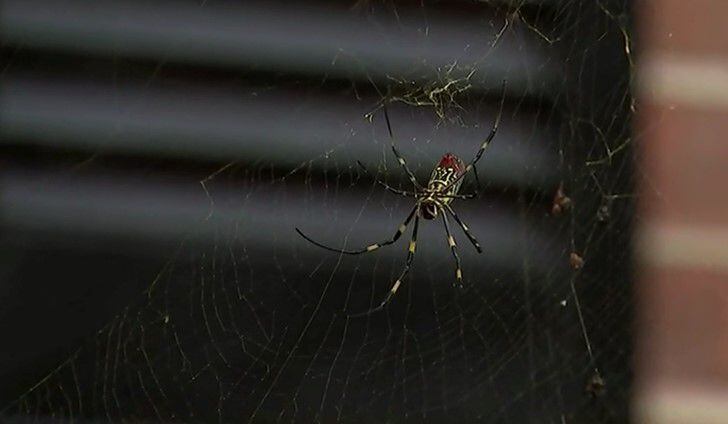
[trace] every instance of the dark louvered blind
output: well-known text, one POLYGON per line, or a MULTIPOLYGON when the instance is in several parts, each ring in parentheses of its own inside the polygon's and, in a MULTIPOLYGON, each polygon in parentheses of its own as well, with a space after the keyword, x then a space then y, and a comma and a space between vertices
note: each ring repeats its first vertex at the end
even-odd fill
MULTIPOLYGON (((623 113, 624 106, 605 96, 625 72, 594 73, 595 65, 621 58, 615 22, 597 7, 538 2, 383 3, 158 1, 2 0, 1 7, 0 141, 5 153, 0 171, 5 270, 0 294, 5 348, 0 355, 1 401, 8 418, 25 414, 102 419, 274 419, 278 410, 286 420, 336 420, 359 420, 442 415, 449 409, 465 419, 492 415, 511 422, 536 418, 624 416, 628 372, 611 363, 612 381, 622 384, 595 410, 583 389, 600 365, 584 344, 582 311, 557 312, 559 304, 573 306, 573 270, 567 259, 587 245, 610 249, 581 234, 580 223, 603 203, 586 162, 600 160, 601 141, 629 130, 606 115, 623 113), (381 299, 401 265, 407 241, 377 253, 376 262, 336 261, 336 255, 305 243, 293 230, 297 226, 326 244, 355 246, 387 237, 404 218, 412 203, 385 193, 357 168, 357 159, 391 185, 408 189, 408 180, 393 159, 380 105, 386 98, 397 145, 423 183, 440 156, 449 150, 469 160, 489 131, 497 114, 502 80, 507 80, 502 123, 477 172, 482 189, 478 199, 454 205, 485 248, 485 256, 473 253, 463 234, 457 233, 467 279, 482 280, 479 306, 465 306, 453 316, 474 319, 492 357, 473 358, 463 335, 463 353, 451 354, 452 322, 439 322, 437 298, 452 290, 452 265, 440 221, 423 224, 411 286, 390 306, 392 315, 401 318, 408 305, 430 305, 415 333, 438 339, 443 352, 427 368, 470 361, 473 380, 503 388, 495 397, 463 406, 452 398, 468 398, 467 385, 434 390, 435 381, 408 370, 346 385, 337 368, 394 334, 380 315, 356 336, 328 333, 326 323, 344 322, 346 307, 325 305, 350 295, 359 310, 381 299), (204 314, 186 313, 190 330, 181 350, 204 356, 220 387, 197 381, 187 369, 179 379, 162 371, 142 375, 167 360, 164 336, 138 379, 160 385, 144 402, 144 384, 99 379, 99 370, 114 361, 104 338, 119 331, 137 351, 144 345, 126 323, 147 328, 174 317, 174 304, 198 296, 204 314), (248 306, 227 306, 233 317, 218 317, 221 327, 252 310, 244 322, 260 321, 259 330, 234 330, 244 345, 259 332, 272 344, 251 355, 268 364, 268 373, 249 375, 229 363, 229 342, 208 327, 223 291, 204 294, 208 275, 246 288, 248 306), (348 407, 339 393, 309 398, 300 394, 310 371, 332 375, 330 384, 374 411, 348 407), (554 216, 551 201, 563 182, 574 200, 583 192, 581 215, 554 216), (233 400, 237 389, 250 403, 214 410, 200 394, 219 390, 233 400), (45 404, 34 405, 38 381, 46 393, 58 389, 42 382, 50 374, 63 388, 45 404), (368 277, 349 295, 345 288, 364 268, 368 277), (561 327, 569 328, 556 342, 544 335, 561 327), (391 402, 401 406, 386 407, 390 392, 409 399, 391 402), (412 397, 425 405, 415 414, 410 410, 412 397), (235 382, 255 375, 259 385, 235 382), (307 365, 296 362, 297 356, 315 358, 307 365), (68 393, 69 405, 56 403, 68 393), (539 323, 555 327, 541 333, 539 323)), ((626 311, 608 328, 588 328, 593 340, 625 340, 626 311)), ((368 364, 374 375, 391 371, 386 357, 368 364)), ((604 260, 588 258, 600 280, 611 265, 604 260)), ((587 310, 603 293, 591 291, 584 298, 587 310)), ((133 359, 120 359, 132 375, 138 372, 133 359)), ((629 348, 615 359, 621 366, 627 361, 629 348)), ((317 373, 311 391, 323 390, 317 373)), ((613 354, 619 348, 612 344, 601 349, 613 354)), ((623 258, 614 273, 626 273, 623 258)), ((470 177, 464 189, 478 190, 470 177)))

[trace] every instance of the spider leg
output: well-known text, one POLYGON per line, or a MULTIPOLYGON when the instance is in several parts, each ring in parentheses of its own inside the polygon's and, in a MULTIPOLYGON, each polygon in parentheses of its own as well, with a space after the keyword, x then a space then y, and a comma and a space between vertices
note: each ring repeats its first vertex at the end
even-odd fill
POLYGON ((456 264, 456 280, 459 287, 463 287, 461 264, 459 256, 457 252, 457 246, 454 238, 451 233, 447 217, 447 215, 441 207, 442 217, 449 245, 456 264))
POLYGON ((502 93, 499 111, 497 115, 492 128, 489 134, 477 152, 473 160, 470 161, 462 174, 456 178, 441 190, 445 192, 464 177, 469 172, 474 169, 475 164, 479 161, 488 146, 495 136, 499 126, 502 114, 506 91, 506 80, 503 80, 502 89, 502 93))
POLYGON ((506 87, 506 80, 503 80, 502 89, 502 93, 500 105, 498 113, 494 122, 494 124, 488 136, 482 144, 480 148, 477 152, 474 158, 467 167, 472 168, 477 162, 478 162, 492 140, 496 135, 501 118, 505 99, 506 87))
POLYGON ((461 220, 449 204, 444 204, 446 209, 453 217, 457 223, 461 228, 467 237, 479 253, 482 253, 482 249, 476 238, 470 233, 469 229, 465 223, 461 220))
POLYGON ((381 303, 376 307, 364 312, 350 315, 350 317, 356 317, 368 315, 381 310, 388 304, 399 288, 404 278, 405 278, 409 271, 414 258, 416 247, 419 218, 419 214, 415 219, 413 227, 413 231, 404 268, 381 303))
POLYGON ((394 138, 387 109, 385 104, 383 104, 383 109, 388 131, 390 137, 391 145, 392 150, 400 165, 404 170, 415 187, 420 189, 422 188, 416 179, 412 171, 408 167, 405 160, 396 148, 394 142, 394 138))
POLYGON ((440 194, 438 193, 434 196, 439 199, 457 199, 468 200, 476 198, 478 195, 477 193, 457 194, 440 194))
POLYGON ((370 173, 367 169, 361 162, 357 160, 358 165, 362 168, 365 173, 374 179, 376 183, 377 183, 389 191, 396 194, 408 197, 415 197, 417 193, 398 189, 390 186, 376 177, 370 173))
POLYGON ((476 193, 479 194, 481 193, 482 189, 478 175, 477 168, 473 167, 474 178, 476 183, 476 193))
MULTIPOLYGON (((397 241, 406 229, 409 223, 415 215, 420 204, 416 204, 415 206, 402 224, 398 228, 393 237, 383 242, 371 244, 366 247, 361 249, 351 250, 338 249, 327 246, 312 239, 303 233, 300 229, 296 228, 295 229, 304 239, 313 244, 324 249, 338 253, 344 254, 355 255, 370 252, 378 249, 381 247, 392 244, 397 241)), ((415 220, 415 228, 417 224, 417 220, 415 220)))

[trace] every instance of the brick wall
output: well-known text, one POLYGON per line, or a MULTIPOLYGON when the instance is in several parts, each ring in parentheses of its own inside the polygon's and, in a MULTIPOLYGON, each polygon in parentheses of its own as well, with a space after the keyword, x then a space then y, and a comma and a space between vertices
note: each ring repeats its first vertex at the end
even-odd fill
POLYGON ((640 188, 637 247, 640 270, 638 282, 638 328, 634 414, 637 423, 728 423, 728 23, 728 1, 720 0, 650 0, 638 3, 638 21, 641 50, 637 76, 639 104, 638 116, 640 188))

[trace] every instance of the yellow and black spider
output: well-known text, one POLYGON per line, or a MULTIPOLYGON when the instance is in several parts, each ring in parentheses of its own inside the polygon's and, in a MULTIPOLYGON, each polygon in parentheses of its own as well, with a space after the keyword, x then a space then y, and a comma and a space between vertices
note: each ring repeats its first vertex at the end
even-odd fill
MULTIPOLYGON (((476 196, 472 194, 459 194, 459 190, 465 176, 480 159, 497 132, 501 117, 505 95, 505 80, 499 111, 489 134, 471 161, 467 165, 453 153, 446 153, 440 160, 432 172, 426 188, 420 185, 395 146, 390 122, 386 107, 384 107, 384 113, 393 153, 414 186, 414 191, 407 191, 394 188, 375 177, 375 181, 389 191, 401 195, 415 198, 416 202, 412 210, 391 239, 378 243, 371 244, 364 248, 355 250, 336 249, 315 241, 296 228, 297 232, 307 241, 324 249, 342 254, 356 255, 374 251, 381 247, 396 243, 414 217, 413 231, 404 268, 384 299, 377 307, 358 315, 368 314, 381 310, 392 298, 400 286, 402 281, 409 271, 415 255, 419 218, 431 220, 441 214, 449 245, 456 264, 456 283, 462 287, 462 272, 456 244, 450 230, 447 214, 452 216, 478 252, 482 253, 481 247, 466 225, 458 216, 450 204, 455 199, 469 199, 476 196)), ((357 161, 360 166, 368 173, 365 166, 357 161)))

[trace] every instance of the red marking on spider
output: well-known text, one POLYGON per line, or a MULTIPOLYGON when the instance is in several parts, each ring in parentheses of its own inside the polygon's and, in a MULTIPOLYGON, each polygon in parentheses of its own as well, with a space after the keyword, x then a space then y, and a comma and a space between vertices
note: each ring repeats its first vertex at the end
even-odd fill
POLYGON ((437 166, 447 168, 453 168, 457 173, 464 171, 464 165, 463 161, 452 153, 446 153, 441 159, 437 166))

